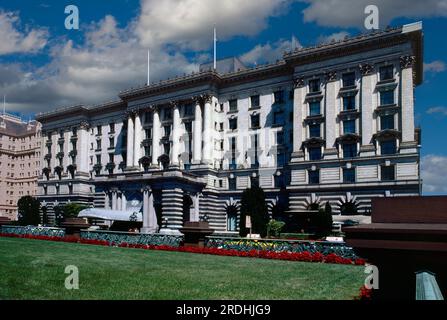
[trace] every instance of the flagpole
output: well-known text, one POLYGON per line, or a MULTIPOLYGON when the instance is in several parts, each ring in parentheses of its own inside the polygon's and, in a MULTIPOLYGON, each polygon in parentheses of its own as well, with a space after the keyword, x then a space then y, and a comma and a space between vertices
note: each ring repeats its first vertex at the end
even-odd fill
POLYGON ((218 69, 217 68, 217 47, 216 43, 217 43, 216 31, 216 27, 214 25, 214 63, 213 67, 214 65, 214 70, 218 69))
POLYGON ((149 48, 147 51, 147 85, 149 86, 151 84, 151 80, 150 75, 151 74, 150 63, 151 54, 149 48))

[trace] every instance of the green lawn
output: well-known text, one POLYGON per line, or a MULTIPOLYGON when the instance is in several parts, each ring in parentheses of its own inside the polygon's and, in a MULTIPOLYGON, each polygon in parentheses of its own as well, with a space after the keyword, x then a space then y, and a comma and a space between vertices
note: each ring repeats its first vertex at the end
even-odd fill
POLYGON ((239 299, 351 299, 358 294, 364 278, 363 267, 300 262, 278 261, 250 258, 228 257, 195 254, 106 247, 24 239, 0 238, 0 299, 239 299), (64 286, 65 276, 64 270, 67 265, 76 265, 79 269, 79 290, 67 290, 64 286))

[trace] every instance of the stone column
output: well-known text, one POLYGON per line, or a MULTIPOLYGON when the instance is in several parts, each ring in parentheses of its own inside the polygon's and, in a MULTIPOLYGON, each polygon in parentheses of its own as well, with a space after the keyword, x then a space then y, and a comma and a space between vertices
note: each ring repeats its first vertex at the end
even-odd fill
POLYGON ((373 119, 374 107, 373 102, 374 82, 374 78, 377 76, 374 72, 374 66, 367 64, 363 64, 359 66, 362 75, 361 84, 360 100, 361 102, 361 128, 360 133, 362 138, 360 150, 360 156, 371 156, 375 154, 375 149, 372 143, 373 127, 373 119))
POLYGON ((201 157, 202 153, 202 112, 201 108, 200 101, 199 99, 195 99, 195 119, 193 123, 194 125, 193 132, 194 130, 193 143, 193 163, 196 164, 200 164, 202 159, 201 157))
POLYGON ((126 196, 124 192, 122 192, 121 195, 121 210, 125 211, 126 209, 127 203, 126 196))
POLYGON ((404 56, 400 58, 401 74, 400 80, 401 96, 401 117, 402 143, 407 144, 415 141, 414 114, 414 96, 413 73, 413 67, 415 60, 415 56, 404 56))
POLYGON ((138 111, 135 114, 135 118, 134 125, 135 123, 134 138, 134 151, 133 162, 133 166, 137 168, 139 167, 139 161, 142 156, 141 148, 142 138, 142 127, 140 115, 138 111))
POLYGON ((155 233, 157 230, 158 225, 157 224, 157 219, 154 206, 154 201, 153 194, 150 189, 151 188, 146 188, 142 190, 143 194, 143 226, 141 230, 141 233, 149 234, 151 233, 155 233))
POLYGON ((337 154, 337 149, 335 148, 336 134, 336 116, 337 118, 336 109, 337 90, 336 85, 337 75, 335 71, 331 71, 326 74, 326 81, 325 104, 325 132, 326 148, 324 152, 324 159, 336 159, 338 155, 337 154))
POLYGON ((117 194, 117 210, 120 211, 122 210, 122 194, 123 193, 119 192, 117 194))
POLYGON ((198 222, 200 219, 199 211, 200 203, 200 193, 198 193, 194 196, 193 201, 194 206, 193 211, 190 217, 190 221, 193 222, 198 222))
POLYGON ((114 189, 114 191, 112 191, 112 209, 113 211, 117 210, 117 193, 114 189))
POLYGON ((158 166, 158 157, 160 156, 160 152, 159 150, 160 146, 161 132, 160 134, 161 126, 160 119, 159 108, 155 107, 153 111, 153 117, 152 148, 152 167, 157 168, 158 166))
POLYGON ((212 100, 212 96, 204 96, 204 122, 203 135, 202 139, 203 141, 203 145, 202 162, 206 164, 212 164, 212 160, 213 160, 211 156, 214 140, 212 133, 212 105, 211 107, 212 100))
POLYGON ((105 199, 104 208, 107 209, 111 209, 110 206, 110 196, 109 192, 105 192, 105 199))
POLYGON ((173 167, 179 167, 179 156, 178 158, 180 147, 180 126, 181 124, 179 108, 177 101, 172 103, 173 113, 173 119, 172 140, 173 140, 170 164, 173 167))
POLYGON ((90 146, 89 137, 89 133, 88 131, 90 127, 88 122, 82 122, 77 133, 78 137, 77 146, 77 155, 76 157, 77 173, 82 173, 88 176, 89 170, 89 150, 90 146))
POLYGON ((130 168, 133 166, 134 160, 133 161, 134 155, 134 124, 132 114, 128 114, 127 135, 127 163, 127 167, 130 168))
POLYGON ((291 163, 297 161, 304 160, 304 154, 301 147, 303 140, 303 115, 304 101, 306 93, 306 88, 304 82, 304 78, 301 77, 294 80, 294 90, 293 113, 293 147, 291 163))

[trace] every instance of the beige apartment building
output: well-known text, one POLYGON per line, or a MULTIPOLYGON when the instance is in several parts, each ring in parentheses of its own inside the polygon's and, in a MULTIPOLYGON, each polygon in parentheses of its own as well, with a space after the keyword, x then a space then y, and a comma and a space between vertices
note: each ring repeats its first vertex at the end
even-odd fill
POLYGON ((5 216, 11 219, 17 219, 17 203, 20 198, 27 195, 35 196, 37 192, 37 185, 38 169, 40 166, 40 140, 41 124, 35 121, 24 122, 21 118, 8 114, 0 114, 0 216, 5 216))

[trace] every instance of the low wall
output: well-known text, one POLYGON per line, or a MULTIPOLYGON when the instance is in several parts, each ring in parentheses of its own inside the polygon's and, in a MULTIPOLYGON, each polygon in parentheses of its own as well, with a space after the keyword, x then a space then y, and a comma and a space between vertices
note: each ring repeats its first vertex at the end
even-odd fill
POLYGON ((159 246, 164 245, 175 247, 179 247, 183 240, 183 236, 179 235, 153 234, 144 234, 124 232, 112 231, 104 231, 98 230, 94 231, 82 230, 80 234, 81 239, 107 241, 114 245, 118 245, 124 243, 130 244, 153 245, 159 246))
POLYGON ((259 239, 222 237, 218 237, 208 236, 206 243, 207 247, 241 251, 260 250, 264 250, 278 252, 306 252, 314 253, 318 252, 322 254, 327 255, 332 253, 345 258, 355 259, 358 258, 351 247, 347 246, 345 242, 316 241, 294 240, 259 239))
POLYGON ((65 229, 63 228, 46 227, 32 226, 20 226, 3 225, 1 228, 1 233, 9 234, 24 235, 44 236, 61 237, 65 237, 65 229))

